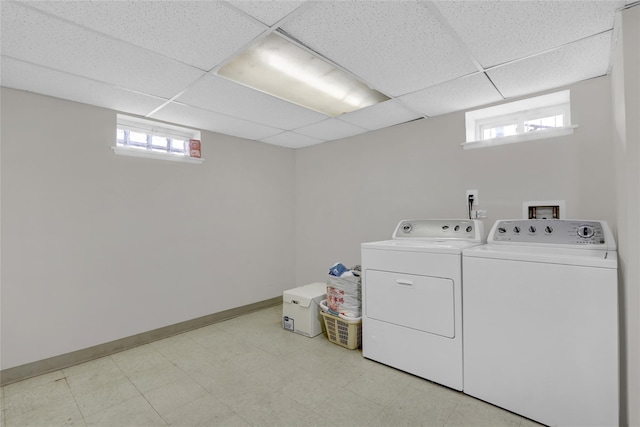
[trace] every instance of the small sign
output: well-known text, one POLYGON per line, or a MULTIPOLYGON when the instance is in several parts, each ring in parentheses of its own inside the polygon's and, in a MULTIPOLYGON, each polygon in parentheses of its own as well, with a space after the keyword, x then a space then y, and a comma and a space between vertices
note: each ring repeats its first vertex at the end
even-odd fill
POLYGON ((284 316, 283 319, 283 327, 285 330, 294 331, 294 319, 288 316, 284 316))
POLYGON ((200 140, 190 139, 189 142, 189 149, 190 157, 199 158, 201 157, 201 144, 200 140))

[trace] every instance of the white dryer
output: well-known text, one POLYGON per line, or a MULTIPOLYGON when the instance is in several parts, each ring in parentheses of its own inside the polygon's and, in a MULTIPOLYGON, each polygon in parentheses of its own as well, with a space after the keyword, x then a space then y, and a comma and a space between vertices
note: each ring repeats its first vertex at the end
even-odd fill
POLYGON ((608 226, 604 221, 547 220, 500 220, 490 230, 487 244, 465 250, 463 254, 464 294, 464 392, 501 407, 547 425, 560 426, 617 426, 619 421, 618 324, 617 258, 615 242, 608 226))
POLYGON ((392 240, 362 244, 362 299, 363 305, 362 350, 365 357, 461 391, 463 386, 462 337, 462 285, 461 256, 463 249, 483 243, 483 223, 476 220, 406 220, 400 222, 394 231, 392 240))

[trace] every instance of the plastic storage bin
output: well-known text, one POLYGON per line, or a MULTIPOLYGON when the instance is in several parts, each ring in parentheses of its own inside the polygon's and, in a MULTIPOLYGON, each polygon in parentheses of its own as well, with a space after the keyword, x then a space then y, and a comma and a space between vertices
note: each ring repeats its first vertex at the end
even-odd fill
POLYGON ((321 312, 329 341, 349 349, 361 348, 362 336, 362 319, 354 320, 353 321, 349 320, 323 312, 321 312))
POLYGON ((288 290, 283 292, 283 328, 308 337, 314 337, 322 333, 322 321, 319 314, 319 306, 322 300, 326 298, 326 283, 313 283, 304 286, 288 290))

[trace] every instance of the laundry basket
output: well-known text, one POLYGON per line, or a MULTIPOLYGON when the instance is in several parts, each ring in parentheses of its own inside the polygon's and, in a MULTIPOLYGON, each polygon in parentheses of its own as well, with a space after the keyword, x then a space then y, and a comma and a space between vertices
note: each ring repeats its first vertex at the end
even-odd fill
POLYGON ((323 312, 320 313, 323 317, 329 341, 349 349, 361 348, 362 336, 362 319, 349 320, 323 312))

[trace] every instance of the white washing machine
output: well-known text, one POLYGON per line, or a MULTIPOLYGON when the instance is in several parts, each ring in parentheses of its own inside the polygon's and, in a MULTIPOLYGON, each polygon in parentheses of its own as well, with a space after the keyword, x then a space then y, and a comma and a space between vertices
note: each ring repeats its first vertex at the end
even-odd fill
POLYGON ((617 258, 615 242, 607 224, 601 221, 550 220, 500 220, 490 230, 487 244, 465 250, 463 254, 464 294, 464 392, 544 424, 555 426, 618 426, 619 420, 618 321, 617 258))
POLYGON ((392 240, 362 244, 362 292, 363 310, 362 349, 364 357, 461 391, 463 386, 462 335, 462 285, 461 256, 463 249, 483 243, 483 223, 476 220, 406 220, 400 222, 394 231, 392 240))

